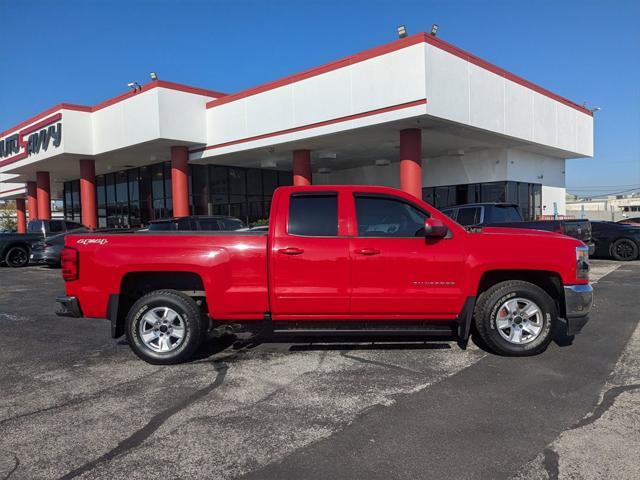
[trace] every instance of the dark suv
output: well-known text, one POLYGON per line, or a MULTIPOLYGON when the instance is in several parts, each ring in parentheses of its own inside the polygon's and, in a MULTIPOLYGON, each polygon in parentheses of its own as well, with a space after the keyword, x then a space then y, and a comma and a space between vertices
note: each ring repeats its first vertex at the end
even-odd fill
POLYGON ((218 215, 209 216, 201 215, 195 215, 193 216, 158 220, 150 222, 148 229, 150 231, 234 231, 245 227, 244 223, 239 219, 235 217, 218 215))
POLYGON ((595 246, 592 237, 591 222, 586 219, 564 219, 529 221, 524 220, 517 205, 510 203, 478 203, 461 205, 441 209, 442 212, 463 226, 472 228, 477 227, 488 226, 530 229, 552 231, 576 238, 588 246, 590 255, 594 254, 595 246))

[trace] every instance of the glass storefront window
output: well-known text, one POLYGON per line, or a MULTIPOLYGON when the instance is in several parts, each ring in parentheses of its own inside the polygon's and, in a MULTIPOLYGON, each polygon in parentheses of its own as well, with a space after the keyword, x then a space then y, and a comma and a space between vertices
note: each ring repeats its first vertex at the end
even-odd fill
MULTIPOLYGON (((189 178, 189 189, 191 212, 198 215, 210 215, 214 214, 235 216, 248 223, 268 218, 272 194, 279 185, 290 185, 292 181, 292 172, 211 165, 190 165, 189 178)), ((145 227, 152 220, 171 217, 173 213, 172 202, 170 161, 157 164, 96 176, 96 192, 98 212, 98 222, 100 227, 145 227)), ((64 196, 63 205, 65 217, 71 220, 80 221, 79 180, 64 183, 64 196)))
POLYGON ((423 187, 423 199, 437 208, 441 208, 472 203, 506 202, 517 204, 525 220, 533 220, 541 214, 541 185, 522 182, 507 181, 509 182, 496 182, 433 187, 423 187))

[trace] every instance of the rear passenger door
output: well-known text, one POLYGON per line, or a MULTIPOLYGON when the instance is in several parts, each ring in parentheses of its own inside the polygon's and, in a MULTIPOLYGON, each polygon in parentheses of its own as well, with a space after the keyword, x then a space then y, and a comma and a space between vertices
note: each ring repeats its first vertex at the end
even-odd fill
POLYGON ((350 286, 350 278, 349 239, 346 235, 346 227, 338 223, 340 206, 339 195, 335 192, 316 191, 312 193, 298 193, 284 198, 283 211, 287 212, 285 222, 276 223, 270 255, 271 310, 274 319, 286 320, 290 317, 313 319, 343 317, 349 314, 350 286))

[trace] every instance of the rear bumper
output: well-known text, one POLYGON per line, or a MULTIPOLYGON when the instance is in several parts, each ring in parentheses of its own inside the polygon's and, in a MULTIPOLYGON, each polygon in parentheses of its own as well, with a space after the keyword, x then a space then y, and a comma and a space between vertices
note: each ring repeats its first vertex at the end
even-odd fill
POLYGON ((580 332, 584 326, 588 321, 589 315, 593 302, 593 290, 592 285, 574 285, 564 286, 565 304, 565 314, 567 326, 567 335, 574 335, 580 332))
POLYGON ((77 299, 76 297, 62 296, 56 297, 56 301, 59 305, 59 310, 55 311, 56 315, 61 316, 77 318, 82 317, 82 313, 77 299))

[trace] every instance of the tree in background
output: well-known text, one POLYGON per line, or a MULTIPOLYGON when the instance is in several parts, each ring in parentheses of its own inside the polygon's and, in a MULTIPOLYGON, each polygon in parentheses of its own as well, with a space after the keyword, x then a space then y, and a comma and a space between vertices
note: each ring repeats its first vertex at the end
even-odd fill
POLYGON ((0 231, 4 230, 8 230, 12 231, 16 230, 17 226, 17 214, 15 201, 0 201, 0 231))

